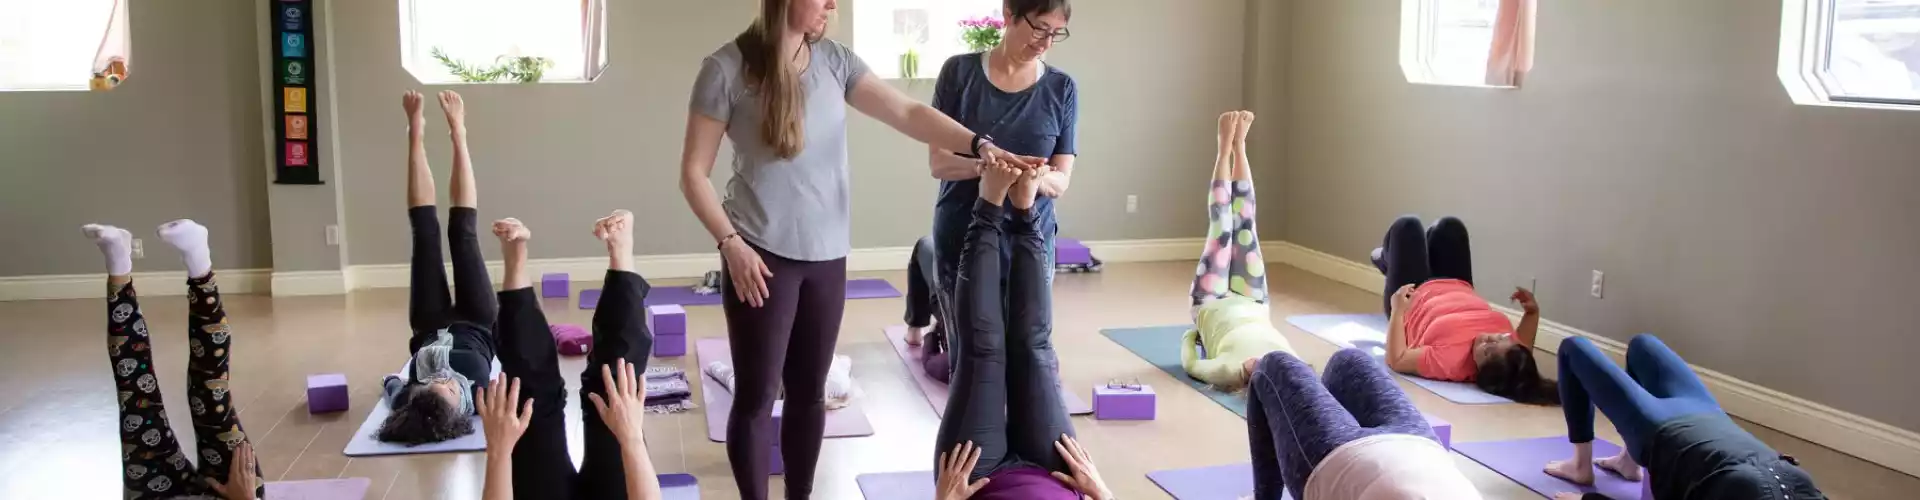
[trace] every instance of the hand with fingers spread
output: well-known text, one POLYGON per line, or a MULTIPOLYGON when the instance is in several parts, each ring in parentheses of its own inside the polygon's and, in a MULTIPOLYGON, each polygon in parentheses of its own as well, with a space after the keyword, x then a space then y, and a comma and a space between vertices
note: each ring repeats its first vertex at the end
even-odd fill
POLYGON ((953 450, 941 453, 938 459, 939 468, 936 481, 936 500, 965 500, 984 488, 991 480, 985 477, 969 483, 969 479, 978 461, 981 449, 970 441, 955 446, 953 450))
POLYGON ((520 381, 517 377, 508 382, 503 374, 496 376, 488 386, 476 397, 475 406, 482 421, 489 454, 497 456, 510 456, 515 445, 531 423, 533 399, 529 398, 523 403, 519 403, 520 381))
POLYGON ((1055 444, 1056 449, 1066 462, 1072 474, 1053 472, 1053 476, 1082 494, 1084 498, 1095 500, 1107 500, 1112 498, 1111 492, 1101 477, 1090 456, 1072 436, 1063 435, 1055 444))
POLYGON ((634 365, 621 358, 615 365, 602 365, 601 373, 607 395, 593 394, 588 395, 602 419, 616 438, 624 446, 636 444, 644 439, 645 396, 643 380, 636 376, 634 365))
POLYGON ((250 442, 243 442, 236 450, 229 466, 228 481, 223 484, 211 478, 205 479, 209 487, 226 500, 254 500, 261 485, 260 479, 255 473, 257 466, 254 454, 250 442))

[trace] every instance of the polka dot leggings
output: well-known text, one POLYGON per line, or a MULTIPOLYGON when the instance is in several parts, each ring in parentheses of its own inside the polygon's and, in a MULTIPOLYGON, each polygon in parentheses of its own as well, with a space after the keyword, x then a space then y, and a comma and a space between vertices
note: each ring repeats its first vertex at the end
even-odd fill
POLYGON ((1255 221, 1255 194, 1251 180, 1214 180, 1209 191, 1209 227, 1207 240, 1196 270, 1196 276, 1191 286, 1192 305, 1197 307, 1209 301, 1226 297, 1230 294, 1243 296, 1262 303, 1268 300, 1264 262, 1261 255, 1255 221))

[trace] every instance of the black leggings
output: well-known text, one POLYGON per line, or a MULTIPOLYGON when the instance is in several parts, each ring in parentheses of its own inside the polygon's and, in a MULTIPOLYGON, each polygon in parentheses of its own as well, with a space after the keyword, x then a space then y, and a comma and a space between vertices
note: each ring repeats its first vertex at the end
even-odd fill
POLYGON ((560 373, 556 347, 537 295, 532 287, 499 291, 499 358, 505 375, 521 379, 521 400, 534 399, 532 421, 513 451, 513 477, 515 498, 545 498, 565 500, 580 498, 621 500, 627 498, 620 444, 585 395, 592 393, 607 394, 600 368, 624 359, 635 366, 636 373, 643 372, 654 340, 646 324, 644 300, 651 287, 640 275, 630 272, 609 270, 592 325, 593 342, 585 369, 580 376, 580 403, 584 426, 585 456, 577 473, 568 450, 565 419, 566 383, 560 373))
MULTIPOLYGON (((448 240, 453 267, 453 293, 449 294, 444 263, 441 258, 440 229, 434 205, 409 207, 408 214, 412 227, 412 248, 409 317, 415 340, 412 344, 419 344, 423 336, 428 343, 437 332, 457 322, 472 324, 490 330, 499 308, 494 296, 493 287, 479 245, 476 230, 477 210, 471 207, 451 207, 448 212, 448 240)), ((410 345, 410 354, 419 345, 410 345)))
POLYGON ((1422 229, 1422 221, 1416 216, 1402 216, 1391 225, 1383 241, 1384 272, 1386 277, 1382 309, 1391 315, 1392 296, 1400 287, 1408 284, 1419 285, 1434 279, 1457 279, 1473 284, 1470 244, 1467 229, 1461 220, 1451 217, 1442 218, 1430 228, 1422 229))
POLYGON ((742 499, 759 500, 766 499, 774 432, 771 413, 773 402, 784 386, 785 395, 779 448, 785 468, 786 496, 790 499, 809 499, 825 429, 825 385, 840 330, 846 299, 846 258, 827 261, 798 261, 782 257, 753 247, 773 275, 765 281, 770 294, 760 308, 741 302, 734 293, 730 276, 723 277, 722 295, 736 380, 733 404, 727 425, 727 453, 742 499))
POLYGON ((1020 212, 1003 230, 1004 208, 984 202, 976 202, 962 252, 956 287, 955 326, 947 330, 957 348, 953 353, 954 372, 947 406, 937 435, 936 452, 950 451, 957 443, 970 441, 981 448, 980 458, 970 477, 981 478, 1012 467, 1033 464, 1051 471, 1068 472, 1053 445, 1061 436, 1075 434, 1059 394, 1056 354, 1051 344, 1051 295, 1047 284, 1050 271, 1045 243, 1033 213, 1020 212), (1002 246, 1012 246, 1010 269, 1002 269, 1002 246), (1007 279, 1006 296, 1002 296, 1002 278, 1007 279))
POLYGON ((932 237, 928 236, 917 241, 911 252, 906 300, 905 322, 909 327, 924 328, 931 324, 936 326, 935 331, 928 334, 926 345, 930 352, 937 352, 944 345, 939 332, 945 328, 939 304, 939 294, 937 290, 936 259, 934 253, 934 243, 932 237))

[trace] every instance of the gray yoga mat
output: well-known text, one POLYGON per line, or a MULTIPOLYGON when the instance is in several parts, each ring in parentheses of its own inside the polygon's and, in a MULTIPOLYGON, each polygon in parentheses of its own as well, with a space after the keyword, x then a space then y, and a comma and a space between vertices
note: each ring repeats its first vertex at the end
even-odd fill
MULTIPOLYGON (((374 437, 383 421, 393 412, 384 397, 380 397, 366 419, 355 433, 343 452, 346 456, 355 457, 408 454, 415 454, 483 451, 486 447, 486 442, 482 428, 482 423, 478 415, 471 416, 474 432, 452 440, 409 447, 401 444, 381 442, 374 437)), ((495 359, 492 371, 497 376, 501 371, 501 365, 495 359)), ((406 373, 411 370, 410 360, 398 373, 406 373)))
MULTIPOLYGON (((1379 314, 1324 314, 1289 316, 1287 322, 1337 346, 1359 348, 1366 350, 1376 358, 1384 358, 1388 318, 1379 314)), ((1492 404, 1513 403, 1510 399, 1484 392, 1471 383, 1441 381, 1401 374, 1401 376, 1416 385, 1456 404, 1492 404)))

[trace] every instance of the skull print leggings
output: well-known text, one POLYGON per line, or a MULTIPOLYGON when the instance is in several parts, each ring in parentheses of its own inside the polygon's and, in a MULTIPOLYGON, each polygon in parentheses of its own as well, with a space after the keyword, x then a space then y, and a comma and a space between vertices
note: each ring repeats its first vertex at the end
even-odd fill
MULTIPOLYGON (((188 280, 189 320, 188 398, 199 456, 197 470, 176 438, 169 423, 155 375, 149 329, 143 317, 133 283, 108 286, 108 348, 117 389, 125 497, 131 499, 166 498, 213 494, 204 479, 226 482, 237 447, 247 439, 232 404, 228 386, 232 338, 214 276, 188 280)), ((255 493, 256 498, 265 498, 264 484, 255 493)))

